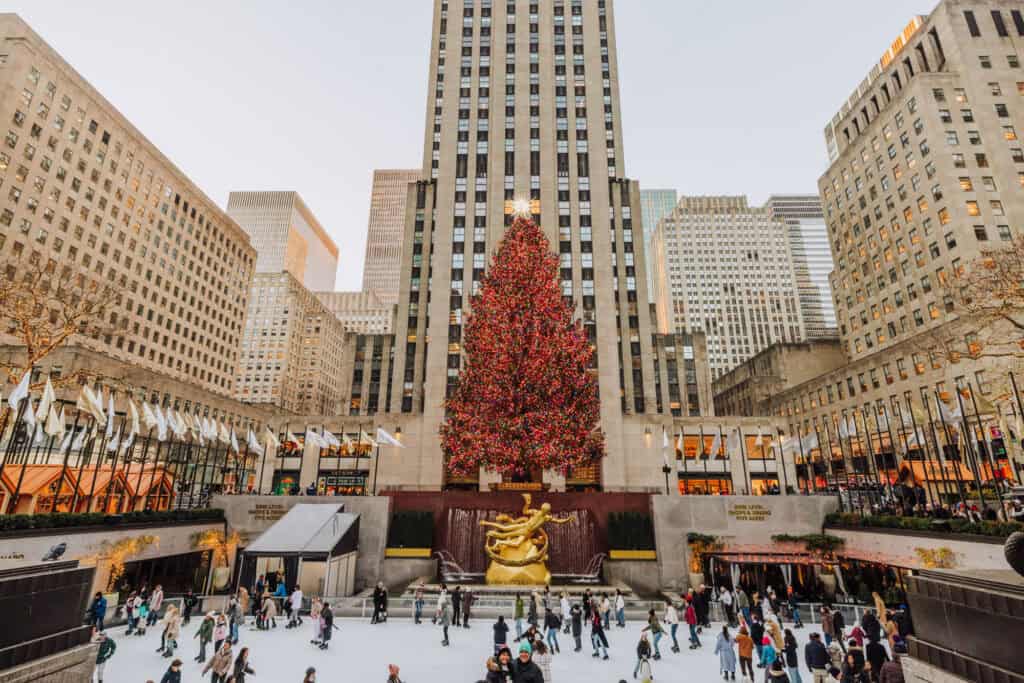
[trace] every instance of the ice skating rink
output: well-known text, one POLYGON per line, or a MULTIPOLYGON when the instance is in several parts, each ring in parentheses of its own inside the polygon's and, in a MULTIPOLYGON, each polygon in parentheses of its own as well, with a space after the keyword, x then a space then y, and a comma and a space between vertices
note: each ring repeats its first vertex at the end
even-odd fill
MULTIPOLYGON (((474 622, 470 629, 450 627, 450 647, 441 647, 441 630, 428 621, 416 626, 408 618, 371 626, 368 620, 338 619, 329 651, 321 651, 309 643, 313 633, 310 619, 297 629, 284 629, 284 619, 271 631, 257 631, 249 624, 241 631, 239 645, 232 649, 235 655, 242 646, 250 647, 249 665, 255 670, 254 683, 300 683, 308 666, 316 667, 318 683, 385 683, 388 663, 400 666, 402 683, 473 683, 485 677, 485 660, 492 652, 492 620, 474 622)), ((643 622, 628 622, 624 630, 613 626, 608 632, 610 661, 592 658, 588 630, 584 630, 583 651, 574 654, 572 637, 560 634, 561 655, 556 655, 550 668, 555 683, 616 683, 620 680, 633 681, 636 648, 643 622)), ((160 629, 152 626, 144 637, 124 636, 124 626, 107 631, 117 644, 116 653, 108 663, 103 683, 159 683, 170 662, 153 651, 160 645, 160 629)), ((713 654, 715 637, 722 626, 718 625, 702 633, 703 648, 688 651, 684 627, 679 628, 680 654, 670 653, 671 639, 667 635, 660 641, 662 660, 653 662, 655 681, 709 683, 721 679, 718 656, 713 654)), ((198 653, 198 639, 193 638, 201 620, 193 618, 189 626, 183 628, 176 656, 184 662, 182 682, 190 683, 209 680, 210 673, 201 678, 202 665, 192 660, 198 653)), ((794 630, 799 645, 802 680, 807 683, 812 680, 803 663, 803 648, 813 627, 794 630)), ((755 669, 758 683, 764 679, 763 669, 755 669)), ((208 647, 207 658, 211 657, 212 645, 208 647)))

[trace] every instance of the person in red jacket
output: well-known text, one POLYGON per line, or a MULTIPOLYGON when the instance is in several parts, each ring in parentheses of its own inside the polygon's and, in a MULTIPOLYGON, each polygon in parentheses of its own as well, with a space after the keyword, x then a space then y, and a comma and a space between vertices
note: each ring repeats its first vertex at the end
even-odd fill
POLYGON ((687 604, 685 614, 685 621, 688 625, 690 634, 690 644, 689 649, 695 649, 701 647, 701 644, 697 632, 697 615, 692 601, 688 601, 687 604))

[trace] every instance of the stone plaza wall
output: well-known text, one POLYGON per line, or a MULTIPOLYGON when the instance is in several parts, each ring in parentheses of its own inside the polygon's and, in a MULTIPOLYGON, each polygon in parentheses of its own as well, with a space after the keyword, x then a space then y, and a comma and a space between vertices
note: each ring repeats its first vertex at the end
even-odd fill
POLYGON ((87 644, 53 655, 28 662, 0 672, 0 683, 93 683, 95 664, 98 645, 87 644))
POLYGON ((241 548, 252 542, 297 504, 343 504, 345 511, 360 515, 359 545, 356 568, 356 591, 362 589, 384 579, 384 559, 390 516, 390 499, 382 496, 254 496, 215 495, 211 502, 211 507, 223 509, 229 530, 239 532, 241 548))
POLYGON ((972 538, 961 535, 941 532, 916 534, 902 530, 872 529, 857 530, 829 527, 826 533, 845 539, 846 543, 840 553, 844 557, 883 563, 913 569, 935 568, 934 558, 941 558, 950 563, 947 569, 994 570, 1009 570, 1003 547, 1003 539, 978 536, 972 538))
POLYGON ((689 549, 687 543, 687 534, 694 532, 716 536, 727 544, 744 545, 759 545, 770 544, 772 535, 785 533, 795 535, 820 533, 827 514, 838 510, 838 502, 834 497, 818 496, 685 496, 679 497, 658 495, 651 498, 661 586, 677 590, 685 590, 688 586, 689 549))

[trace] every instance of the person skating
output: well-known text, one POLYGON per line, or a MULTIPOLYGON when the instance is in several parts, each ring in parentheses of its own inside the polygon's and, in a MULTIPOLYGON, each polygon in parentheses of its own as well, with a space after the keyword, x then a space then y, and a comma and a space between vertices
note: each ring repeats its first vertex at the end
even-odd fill
POLYGON ((877 639, 870 639, 864 650, 864 654, 866 661, 870 663, 871 671, 876 672, 880 672, 884 664, 889 660, 889 656, 881 642, 877 639))
POLYGON ((546 683, 552 683, 553 679, 551 672, 551 664, 553 656, 553 652, 551 652, 543 641, 537 640, 533 646, 532 659, 541 671, 542 675, 542 680, 546 683))
POLYGON ((714 653, 719 655, 720 669, 724 680, 735 680, 736 660, 736 653, 733 647, 736 642, 730 635, 727 625, 723 625, 722 630, 717 637, 714 653))
POLYGON ((255 671, 249 665, 248 659, 249 647, 242 647, 234 662, 231 683, 245 683, 245 678, 247 674, 255 675, 255 671))
POLYGON ((214 646, 214 652, 219 651, 223 642, 229 640, 229 628, 226 616, 222 613, 217 615, 213 630, 214 646))
POLYGON ((725 612, 727 623, 730 627, 735 627, 736 623, 734 604, 734 598, 732 594, 725 585, 720 588, 720 601, 725 612))
POLYGON ((182 662, 178 659, 174 659, 170 664, 170 666, 161 679, 161 683, 181 683, 181 672, 182 662))
POLYGON ((333 634, 334 624, 334 616, 329 602, 325 601, 321 611, 320 618, 322 623, 321 634, 321 641, 318 647, 323 650, 327 650, 333 634))
POLYGON ((306 671, 302 683, 316 683, 316 669, 313 667, 309 667, 306 671))
POLYGON ((475 597, 471 589, 468 586, 463 596, 463 613, 462 626, 465 628, 469 628, 469 621, 470 619, 472 606, 475 601, 475 597))
POLYGON ((240 625, 244 625, 244 615, 248 613, 250 608, 250 593, 244 586, 240 586, 237 592, 237 601, 241 609, 243 617, 240 625))
POLYGON ((131 592, 125 603, 125 615, 127 623, 127 629, 125 635, 131 635, 137 626, 139 598, 136 592, 131 592))
POLYGON ((692 602, 695 612, 697 620, 697 633, 701 633, 703 628, 707 622, 707 617, 709 609, 707 595, 704 584, 700 584, 698 590, 694 593, 692 602))
POLYGON ((592 593, 589 587, 585 591, 583 601, 584 618, 589 622, 591 620, 592 598, 592 593))
POLYGON ((278 613, 277 601, 271 594, 265 594, 263 606, 263 611, 264 629, 276 628, 276 617, 278 613))
POLYGON ((778 654, 769 636, 765 635, 762 639, 762 646, 760 650, 759 667, 767 669, 771 667, 774 662, 778 660, 778 654))
POLYGON ((515 683, 544 683, 545 679, 541 670, 536 663, 532 661, 532 647, 529 643, 524 641, 519 645, 517 658, 512 664, 512 681, 515 683))
POLYGON ((752 662, 754 647, 754 643, 748 631, 746 626, 740 626, 738 633, 735 640, 737 644, 738 657, 740 665, 741 673, 745 681, 748 676, 752 682, 754 679, 754 671, 752 662))
POLYGON ((752 614, 752 620, 750 626, 750 635, 753 641, 759 663, 757 668, 763 668, 761 663, 763 643, 765 633, 764 626, 756 614, 752 614))
POLYGON ((574 652, 580 652, 582 649, 581 637, 582 633, 582 608, 578 603, 572 605, 569 612, 571 623, 571 630, 574 640, 575 645, 574 652))
POLYGON ((451 595, 451 607, 452 613, 451 618, 455 625, 459 625, 460 623, 462 611, 462 602, 463 594, 461 586, 456 586, 451 595))
POLYGON ((560 649, 557 636, 561 626, 561 622, 557 615, 548 607, 545 612, 544 623, 544 628, 546 632, 546 639, 547 645, 550 649, 552 654, 560 652, 560 649))
POLYGON ((293 628, 302 624, 300 612, 304 598, 303 593, 300 587, 296 585, 292 593, 288 599, 290 606, 288 628, 293 628))
POLYGON ((842 613, 838 608, 832 612, 833 639, 839 643, 841 649, 846 653, 846 647, 844 638, 845 628, 845 619, 842 613))
POLYGON ((493 633, 494 651, 496 655, 503 647, 507 647, 507 640, 509 628, 502 615, 499 615, 496 621, 492 627, 493 633))
POLYGON ((507 674, 500 670, 496 657, 491 657, 486 660, 487 673, 483 682, 486 683, 508 683, 509 679, 507 674))
POLYGON ((414 594, 414 613, 413 611, 414 624, 420 624, 424 605, 425 585, 422 579, 416 586, 414 594))
POLYGON ((600 657, 599 650, 603 651, 603 660, 609 660, 608 650, 609 644, 602 625, 602 620, 600 615, 596 609, 591 609, 591 641, 594 648, 593 657, 600 657))
POLYGON ((148 605, 148 615, 146 625, 151 626, 155 625, 159 617, 159 612, 162 606, 164 597, 162 585, 158 584, 149 598, 148 605))
MULTIPOLYGON (((448 601, 446 600, 440 605, 440 614, 438 620, 443 632, 442 646, 446 647, 450 645, 448 629, 451 624, 451 610, 448 601)), ((456 587, 456 592, 459 590, 456 587)))
POLYGON ((523 628, 523 622, 525 614, 525 605, 520 592, 515 595, 514 612, 513 616, 515 625, 517 639, 522 636, 523 628))
POLYGON ((663 629, 658 619, 654 609, 650 609, 648 615, 648 625, 641 631, 644 632, 650 631, 653 639, 654 654, 653 659, 657 661, 661 659, 659 643, 664 633, 663 629))
POLYGON ((211 677, 211 683, 225 683, 232 671, 233 655, 230 641, 226 639, 218 650, 217 650, 203 669, 201 675, 205 675, 208 671, 212 672, 211 677))
POLYGON ((192 612, 198 603, 198 599, 190 588, 183 599, 182 621, 183 625, 188 625, 190 622, 192 612))
POLYGON ((687 603, 684 619, 689 627, 690 642, 689 649, 695 649, 701 647, 697 629, 698 621, 697 614, 692 601, 687 603))
POLYGON ((898 640, 893 648, 893 658, 882 665, 879 674, 879 683, 904 683, 904 678, 901 661, 902 657, 907 654, 907 649, 905 644, 902 640, 898 640))
POLYGON ((775 616, 774 615, 765 622, 766 631, 772 639, 774 647, 777 651, 781 651, 784 646, 784 639, 781 627, 775 616))
POLYGON ((664 615, 663 614, 664 623, 668 626, 671 638, 673 643, 671 651, 675 653, 679 653, 680 649, 677 638, 679 619, 678 613, 671 600, 666 600, 664 615))
POLYGON ((783 640, 783 657, 790 683, 803 683, 799 671, 799 662, 798 645, 795 637, 791 630, 787 628, 784 633, 783 640))
POLYGON ((166 609, 161 624, 163 628, 161 636, 161 647, 157 652, 162 652, 164 657, 168 658, 172 657, 177 644, 177 639, 180 628, 180 616, 176 607, 171 603, 166 609))
POLYGON ((767 683, 792 683, 784 668, 781 660, 775 660, 768 669, 765 679, 767 683))
POLYGON ((812 676, 814 683, 821 683, 827 680, 828 671, 832 664, 831 658, 825 646, 822 642, 819 634, 815 632, 810 634, 809 641, 805 647, 804 651, 805 663, 812 676))
POLYGON ((649 662, 652 652, 650 643, 647 636, 646 629, 641 631, 636 651, 637 655, 637 659, 632 678, 636 679, 641 668, 646 663, 649 670, 649 662))
POLYGON ((740 586, 736 590, 735 598, 736 606, 746 623, 749 624, 751 620, 750 601, 745 591, 740 586))
POLYGON ((149 606, 148 601, 140 598, 137 604, 137 614, 134 635, 139 636, 144 636, 146 633, 149 615, 149 606))
POLYGON ((603 619, 603 625, 606 630, 610 628, 610 618, 612 607, 611 602, 607 594, 602 594, 601 605, 600 607, 603 619))
POLYGON ((233 644, 237 644, 239 640, 239 631, 245 620, 245 614, 239 601, 232 597, 229 602, 228 611, 229 638, 233 644))
POLYGON ((199 639, 199 653, 194 660, 199 663, 204 663, 206 659, 206 649, 208 644, 212 642, 215 623, 214 613, 210 611, 204 618, 193 637, 199 639))
POLYGON ((540 600, 538 592, 533 592, 529 599, 529 603, 527 607, 527 623, 533 626, 538 626, 538 608, 540 600))
POLYGON ((567 592, 564 589, 561 594, 559 610, 562 623, 563 623, 563 633, 567 635, 570 634, 571 625, 570 620, 571 607, 567 592))
POLYGON ((88 610, 89 614, 89 625, 93 626, 99 631, 104 631, 104 621, 107 608, 107 601, 101 592, 96 592, 88 610))
POLYGON ((620 589, 616 589, 615 603, 616 619, 618 627, 625 628, 625 598, 620 589))
POLYGON ((310 642, 313 644, 319 644, 321 640, 321 622, 322 602, 318 596, 316 596, 311 600, 310 619, 313 625, 314 638, 310 642))
POLYGON ((98 683, 103 683, 104 674, 107 662, 109 661, 116 651, 116 644, 114 640, 108 636, 105 632, 98 630, 94 632, 94 642, 98 643, 98 649, 96 659, 96 668, 98 683))
POLYGON ((373 591, 372 597, 373 611, 371 619, 371 624, 376 624, 383 621, 382 615, 384 611, 384 596, 385 592, 383 583, 378 582, 373 591))

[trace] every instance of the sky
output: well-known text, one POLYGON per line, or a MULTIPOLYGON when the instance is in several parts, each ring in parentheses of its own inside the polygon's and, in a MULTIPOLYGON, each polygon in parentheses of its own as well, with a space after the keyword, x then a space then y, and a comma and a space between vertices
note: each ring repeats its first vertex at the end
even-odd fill
MULTIPOLYGON (((421 168, 432 7, 430 0, 353 1, 349 0, 179 0, 171 4, 118 0, 9 0, 7 11, 17 12, 215 202, 224 207, 231 190, 297 190, 340 248, 337 290, 360 289, 373 168, 421 168)), ((643 188, 675 188, 682 194, 746 194, 757 204, 773 193, 813 193, 827 164, 823 128, 914 14, 930 13, 933 0, 860 0, 854 13, 838 1, 806 0, 708 2, 704 0, 617 0, 615 9, 627 177, 638 180, 643 188)))

